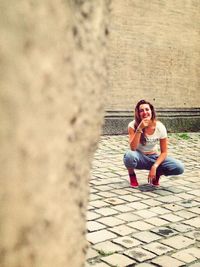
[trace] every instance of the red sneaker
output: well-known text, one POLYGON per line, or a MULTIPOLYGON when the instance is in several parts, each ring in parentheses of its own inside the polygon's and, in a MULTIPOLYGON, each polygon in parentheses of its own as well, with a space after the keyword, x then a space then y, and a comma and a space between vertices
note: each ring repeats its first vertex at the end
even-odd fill
POLYGON ((159 186, 160 185, 159 182, 159 178, 158 180, 157 178, 153 180, 152 183, 153 186, 159 186))
POLYGON ((138 187, 138 185, 139 185, 135 174, 131 175, 129 175, 130 179, 130 183, 131 187, 138 187))
POLYGON ((159 186, 160 184, 159 185, 159 180, 161 175, 156 175, 156 178, 152 181, 152 185, 155 186, 159 186))

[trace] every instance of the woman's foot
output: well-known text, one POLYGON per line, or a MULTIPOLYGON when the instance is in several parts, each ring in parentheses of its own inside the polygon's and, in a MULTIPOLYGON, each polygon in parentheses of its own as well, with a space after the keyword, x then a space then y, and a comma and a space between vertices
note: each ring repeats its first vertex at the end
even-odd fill
POLYGON ((158 172, 156 175, 156 178, 152 181, 152 185, 155 186, 159 186, 160 185, 159 182, 160 176, 164 174, 162 172, 158 172))
POLYGON ((160 176, 156 176, 156 178, 152 181, 152 185, 155 186, 159 186, 160 185, 159 182, 160 176))
POLYGON ((130 182, 131 187, 138 187, 139 184, 138 183, 137 178, 135 173, 131 174, 129 172, 130 182))

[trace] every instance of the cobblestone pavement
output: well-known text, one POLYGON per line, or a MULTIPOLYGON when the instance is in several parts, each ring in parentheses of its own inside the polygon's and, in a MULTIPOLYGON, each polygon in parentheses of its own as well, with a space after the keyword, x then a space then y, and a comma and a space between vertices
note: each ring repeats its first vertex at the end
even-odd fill
POLYGON ((90 198, 87 216, 87 238, 89 245, 85 267, 93 266, 100 267, 116 266, 121 267, 129 266, 148 267, 155 266, 172 267, 185 266, 200 267, 200 150, 200 133, 189 133, 185 134, 169 134, 169 155, 174 157, 183 161, 185 165, 185 170, 184 174, 177 176, 161 177, 161 184, 159 188, 154 188, 147 184, 147 171, 136 171, 140 185, 137 189, 129 187, 128 175, 122 160, 124 153, 128 148, 128 136, 102 136, 93 161, 93 165, 90 183, 90 198))

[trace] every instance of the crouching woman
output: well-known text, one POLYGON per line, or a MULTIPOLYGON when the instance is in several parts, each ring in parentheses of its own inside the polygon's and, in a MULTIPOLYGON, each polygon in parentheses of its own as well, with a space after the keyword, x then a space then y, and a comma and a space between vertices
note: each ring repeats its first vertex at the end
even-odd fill
POLYGON ((148 178, 148 182, 155 186, 159 186, 160 179, 161 175, 169 176, 170 175, 178 175, 184 173, 184 166, 182 162, 178 160, 171 157, 167 156, 167 131, 163 123, 156 119, 156 115, 155 110, 153 106, 150 102, 144 100, 140 100, 137 104, 135 108, 135 119, 129 123, 128 128, 129 140, 130 146, 130 150, 125 153, 124 158, 124 163, 128 171, 130 180, 130 184, 133 188, 138 186, 138 181, 136 176, 135 169, 144 170, 149 170, 148 178))

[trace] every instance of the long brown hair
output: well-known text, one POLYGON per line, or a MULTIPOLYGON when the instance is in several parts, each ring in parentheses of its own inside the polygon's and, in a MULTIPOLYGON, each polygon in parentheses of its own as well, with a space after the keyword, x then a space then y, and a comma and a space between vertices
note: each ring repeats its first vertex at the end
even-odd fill
MULTIPOLYGON (((141 104, 148 104, 151 110, 152 116, 152 120, 153 122, 156 118, 156 113, 153 105, 149 102, 145 100, 141 100, 136 104, 135 111, 135 120, 134 129, 136 130, 141 121, 140 115, 139 112, 139 108, 141 104)), ((140 143, 144 145, 146 144, 146 140, 144 132, 144 129, 141 135, 140 142, 140 143)))

